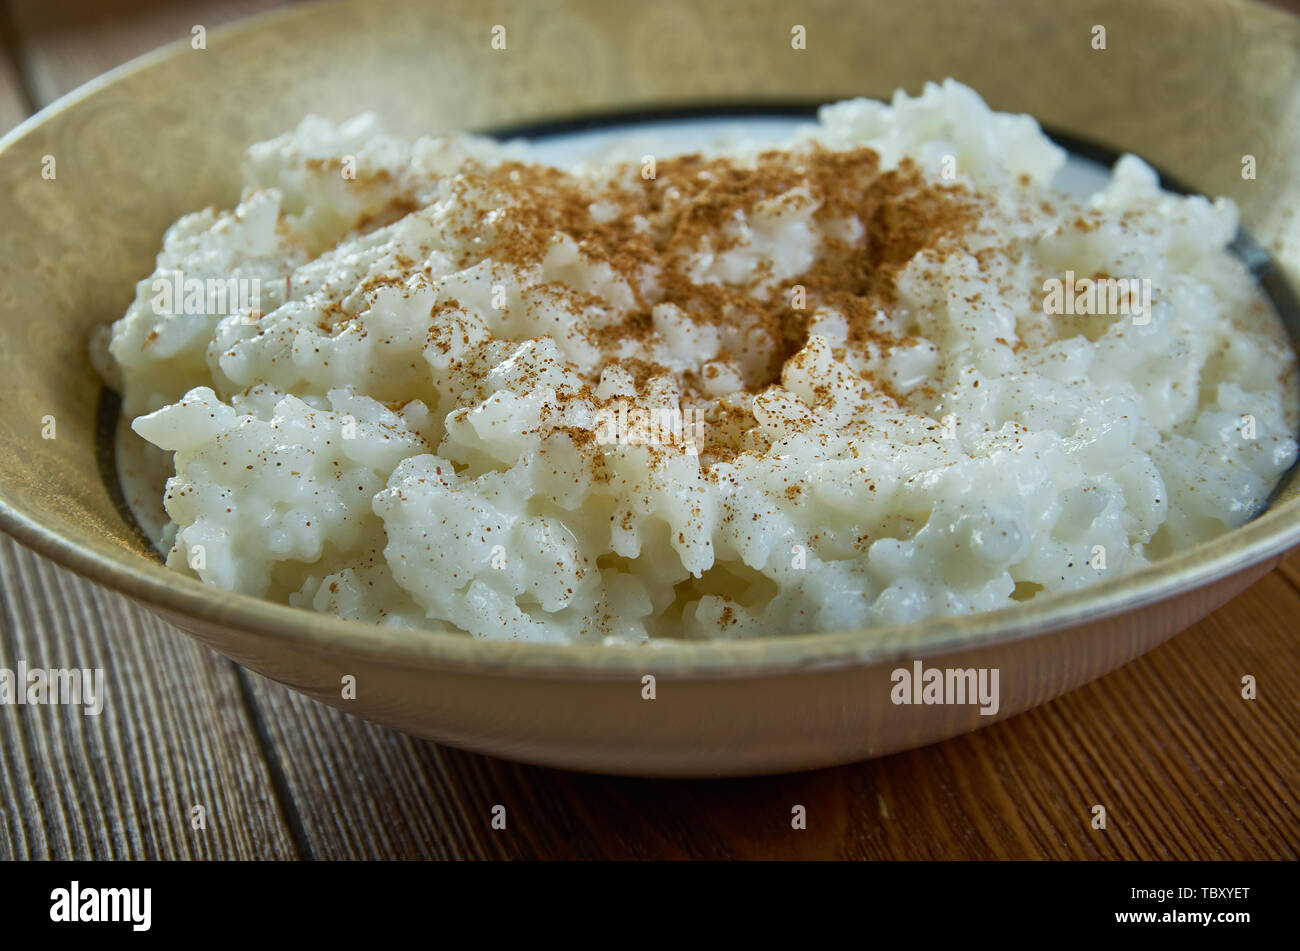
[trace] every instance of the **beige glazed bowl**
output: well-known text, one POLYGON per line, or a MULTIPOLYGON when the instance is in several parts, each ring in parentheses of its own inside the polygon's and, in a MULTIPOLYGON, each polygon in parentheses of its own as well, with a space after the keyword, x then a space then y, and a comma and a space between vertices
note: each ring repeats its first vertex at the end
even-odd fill
POLYGON ((822 0, 797 6, 762 0, 617 4, 594 0, 417 3, 357 1, 294 8, 208 34, 206 50, 193 50, 187 37, 62 99, 0 142, 0 527, 44 555, 148 606, 190 634, 244 665, 340 708, 440 742, 535 763, 635 775, 741 775, 829 766, 926 744, 1016 714, 1113 670, 1183 630, 1269 571, 1300 539, 1300 487, 1285 486, 1265 513, 1241 529, 1109 585, 996 613, 909 626, 729 644, 663 643, 637 649, 477 642, 459 634, 400 632, 321 616, 217 590, 165 570, 121 513, 98 463, 101 386, 87 359, 91 329, 122 314, 172 220, 206 204, 234 205, 242 149, 293 126, 309 111, 339 119, 373 109, 399 134, 492 128, 590 114, 727 103, 826 101, 855 95, 881 96, 952 75, 977 89, 996 109, 1030 113, 1053 130, 1139 154, 1201 192, 1235 198, 1248 228, 1293 285, 1300 272, 1300 21, 1269 8, 1225 0, 1109 2, 822 0), (1001 709, 991 718, 972 706, 894 706, 890 671, 919 659, 927 666, 998 668, 1001 709), (491 49, 492 28, 507 26, 507 50, 491 49), (356 699, 341 698, 341 678, 356 676, 356 699), (790 48, 795 24, 806 30, 807 50, 790 48), (1244 155, 1255 156, 1257 178, 1242 179, 1244 155), (655 700, 642 699, 644 676, 656 677, 655 700), (54 181, 40 175, 47 154, 58 162, 54 181), (1096 25, 1106 27, 1107 49, 1092 48, 1096 25), (43 421, 55 418, 57 439, 42 439, 43 421))

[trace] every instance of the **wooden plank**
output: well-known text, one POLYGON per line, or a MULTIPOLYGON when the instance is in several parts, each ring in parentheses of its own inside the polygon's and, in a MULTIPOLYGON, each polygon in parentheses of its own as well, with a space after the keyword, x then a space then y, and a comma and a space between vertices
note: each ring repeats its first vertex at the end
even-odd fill
POLYGON ((0 135, 7 133, 10 129, 28 116, 32 110, 22 86, 17 64, 16 51, 17 37, 8 19, 4 14, 4 10, 0 7, 0 135))
POLYGON ((208 29, 233 20, 282 5, 286 0, 202 0, 178 4, 170 0, 44 0, 38 3, 11 3, 11 16, 23 54, 20 64, 38 109, 69 91, 133 57, 179 39, 189 39, 193 26, 200 25, 208 29))
POLYGON ((342 714, 251 674, 252 691, 265 711, 269 737, 313 854, 333 858, 466 858, 499 855, 522 858, 841 858, 862 859, 1297 858, 1300 817, 1293 790, 1300 787, 1293 737, 1300 731, 1300 710, 1291 695, 1300 677, 1300 655, 1282 634, 1300 610, 1300 593, 1275 572, 1195 628, 1112 675, 1020 717, 942 744, 864 764, 806 774, 737 781, 636 781, 532 768, 437 747, 342 714), (1242 700, 1240 677, 1250 672, 1259 678, 1259 699, 1242 700), (490 829, 491 808, 499 803, 507 806, 507 831, 490 829), (789 821, 794 804, 807 807, 808 829, 794 832, 789 821), (1107 829, 1092 829, 1092 806, 1107 807, 1107 829))
POLYGON ((288 794, 298 813, 306 852, 315 858, 483 858, 510 854, 503 837, 488 830, 495 773, 511 768, 490 759, 441 748, 331 709, 251 672, 244 672, 262 717, 273 756, 284 776, 288 794))
POLYGON ((1289 580, 1298 588, 1300 588, 1300 550, 1298 550, 1284 559, 1277 572, 1289 580))
POLYGON ((0 858, 289 858, 297 854, 233 665, 117 595, 100 589, 3 538, 0 543, 0 667, 15 671, 20 660, 29 667, 103 669, 105 685, 103 711, 89 716, 76 706, 0 706, 0 858), (206 830, 192 829, 192 806, 206 810, 206 830))

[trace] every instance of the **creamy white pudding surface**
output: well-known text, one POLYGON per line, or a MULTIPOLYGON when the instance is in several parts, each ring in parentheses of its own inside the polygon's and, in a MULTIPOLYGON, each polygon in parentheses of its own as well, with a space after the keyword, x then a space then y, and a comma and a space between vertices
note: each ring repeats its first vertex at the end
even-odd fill
POLYGON ((1123 157, 1104 190, 1081 200, 1051 187, 1066 157, 1028 117, 993 113, 970 89, 950 81, 886 104, 854 99, 822 109, 819 122, 782 145, 559 168, 531 161, 529 147, 468 136, 398 141, 367 116, 338 125, 316 118, 248 152, 239 207, 193 213, 177 221, 128 312, 97 340, 98 361, 133 427, 168 465, 162 546, 171 567, 223 588, 353 619, 540 642, 739 638, 850 629, 987 610, 1103 582, 1247 521, 1297 455, 1295 362, 1278 321, 1228 246, 1238 226, 1232 203, 1166 194, 1142 160, 1123 157))

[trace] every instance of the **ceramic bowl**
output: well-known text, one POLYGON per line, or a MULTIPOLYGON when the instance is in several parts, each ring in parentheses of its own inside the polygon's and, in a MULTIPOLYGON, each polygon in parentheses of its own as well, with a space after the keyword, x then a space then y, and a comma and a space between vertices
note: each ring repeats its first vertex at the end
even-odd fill
POLYGON ((1246 228, 1274 258, 1260 268, 1280 300, 1300 272, 1300 21, 1260 5, 1217 1, 1071 3, 826 0, 792 7, 772 0, 657 0, 653 4, 447 0, 435 4, 368 0, 296 7, 207 33, 205 50, 183 38, 70 94, 0 140, 0 527, 40 553, 149 607, 223 655, 334 706, 440 742, 535 763, 612 773, 685 776, 753 774, 828 766, 915 747, 1014 715, 1113 670, 1183 630, 1270 570, 1300 539, 1300 489, 1288 482, 1261 516, 1236 531, 1108 584, 994 613, 915 625, 736 643, 659 643, 645 647, 553 646, 476 641, 452 632, 411 633, 338 620, 217 590, 164 569, 116 502, 111 466, 104 466, 103 388, 86 357, 91 330, 123 313, 138 279, 149 273, 165 227, 186 211, 236 200, 240 152, 249 144, 291 128, 309 111, 340 119, 372 109, 400 134, 495 128, 591 115, 879 96, 951 75, 976 88, 996 109, 1030 113, 1052 130, 1142 156, 1201 192, 1236 199, 1246 228), (998 668, 1001 699, 996 717, 969 706, 896 706, 890 701, 891 671, 920 661, 926 666, 998 668), (356 699, 342 699, 341 679, 357 677, 356 699), (506 50, 492 49, 492 29, 506 26, 506 50), (642 699, 645 676, 656 677, 655 700, 642 699), (55 179, 41 176, 45 155, 57 159, 55 179), (807 49, 792 49, 794 27, 804 27, 807 49), (1255 157, 1256 178, 1242 177, 1244 156, 1255 157), (42 438, 48 416, 56 421, 56 439, 42 438), (1094 49, 1097 26, 1105 27, 1106 49, 1094 49))

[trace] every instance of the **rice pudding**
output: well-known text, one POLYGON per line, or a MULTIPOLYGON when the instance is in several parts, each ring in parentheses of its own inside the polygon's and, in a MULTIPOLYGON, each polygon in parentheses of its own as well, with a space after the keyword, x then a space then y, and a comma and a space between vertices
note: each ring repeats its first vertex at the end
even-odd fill
POLYGON ((466 135, 398 141, 368 115, 338 125, 318 118, 248 151, 239 206, 190 214, 173 225, 130 310, 96 341, 97 363, 167 478, 160 543, 169 566, 223 588, 350 618, 410 628, 455 628, 477 637, 559 642, 737 638, 851 629, 994 609, 1104 581, 1238 526, 1256 513, 1297 454, 1295 359, 1278 320, 1229 246, 1238 228, 1233 203, 1167 194, 1141 159, 1125 155, 1096 194, 1078 199, 1052 185, 1066 158, 1029 117, 993 113, 970 89, 949 80, 914 97, 838 102, 784 142, 560 167, 535 160, 529 146, 466 135))

